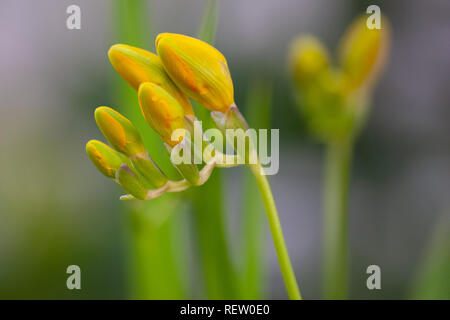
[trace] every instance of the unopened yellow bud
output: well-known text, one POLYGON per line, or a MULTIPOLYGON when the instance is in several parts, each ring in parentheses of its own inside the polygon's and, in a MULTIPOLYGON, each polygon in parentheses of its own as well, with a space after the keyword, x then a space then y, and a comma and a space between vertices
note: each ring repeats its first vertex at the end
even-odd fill
POLYGON ((86 148, 87 154, 93 163, 101 173, 110 178, 115 178, 116 172, 120 166, 123 162, 118 152, 114 150, 107 145, 97 140, 92 140, 87 143, 86 148))
POLYGON ((184 115, 183 110, 175 98, 162 88, 150 82, 147 82, 140 85, 138 93, 139 101, 142 112, 149 125, 158 133, 163 141, 172 147, 181 142, 184 136, 179 136, 178 140, 172 140, 172 133, 178 129, 185 129, 184 115))
POLYGON ((367 16, 362 16, 355 19, 349 27, 340 41, 338 54, 341 67, 347 78, 347 89, 350 91, 358 88, 364 85, 370 87, 382 70, 386 62, 388 52, 390 44, 390 26, 386 17, 382 17, 382 29, 369 29, 366 24, 367 16))
POLYGON ((108 107, 98 107, 95 111, 95 118, 98 126, 111 145, 118 151, 128 156, 130 156, 141 153, 146 151, 138 130, 133 125, 129 120, 116 111, 108 107))
POLYGON ((163 33, 158 35, 156 42, 156 49, 166 71, 172 79, 184 93, 201 104, 208 109, 225 113, 234 102, 234 94, 232 81, 225 57, 216 49, 210 45, 200 40, 180 34, 163 33))
POLYGON ((111 47, 108 53, 109 58, 111 63, 117 72, 137 91, 141 83, 146 82, 152 82, 163 88, 175 98, 183 108, 185 114, 193 114, 193 110, 190 102, 188 98, 174 83, 167 74, 159 57, 151 52, 135 47, 122 44, 116 44, 111 47))
POLYGON ((294 79, 297 84, 302 85, 306 82, 319 75, 325 70, 329 69, 329 55, 326 49, 319 40, 312 36, 307 35, 298 37, 292 44, 290 52, 290 66, 294 79))

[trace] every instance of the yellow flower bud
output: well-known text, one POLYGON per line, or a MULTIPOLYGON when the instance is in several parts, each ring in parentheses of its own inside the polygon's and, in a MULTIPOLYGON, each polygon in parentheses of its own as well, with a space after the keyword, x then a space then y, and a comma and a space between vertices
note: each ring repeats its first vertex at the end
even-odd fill
POLYGON ((143 142, 138 131, 129 120, 114 110, 108 107, 98 107, 95 111, 95 118, 98 126, 111 145, 118 151, 128 156, 132 156, 141 153, 146 152, 143 142))
POLYGON ((319 75, 325 70, 328 70, 329 66, 329 55, 326 49, 319 40, 314 37, 309 35, 305 35, 297 38, 293 43, 290 50, 290 66, 295 82, 301 86, 319 75))
POLYGON ((347 78, 347 90, 353 90, 363 86, 371 87, 373 83, 382 70, 386 62, 388 51, 390 44, 390 26, 386 17, 382 16, 382 29, 369 29, 366 24, 367 16, 362 16, 355 19, 349 27, 340 41, 338 53, 339 61, 344 72, 347 78))
POLYGON ((122 44, 116 44, 111 47, 108 53, 109 58, 111 63, 117 72, 137 91, 141 83, 146 82, 152 82, 163 88, 175 98, 183 108, 185 115, 194 114, 191 104, 188 98, 174 83, 167 74, 159 57, 151 52, 135 47, 122 44))
POLYGON ((208 109, 225 113, 234 102, 234 94, 232 81, 225 57, 216 49, 210 45, 200 40, 183 35, 168 33, 163 33, 158 35, 156 42, 156 49, 166 71, 172 79, 184 93, 201 104, 208 109))
POLYGON ((177 129, 185 129, 184 115, 183 110, 175 98, 162 88, 150 82, 147 82, 140 85, 138 93, 139 101, 142 112, 149 125, 157 132, 165 143, 172 147, 181 142, 184 136, 180 136, 178 140, 173 141, 171 138, 173 131, 177 129))
POLYGON ((118 152, 114 150, 107 145, 97 140, 90 140, 86 145, 86 150, 87 154, 93 163, 98 169, 102 173, 106 176, 114 179, 116 172, 120 166, 123 162, 118 152))

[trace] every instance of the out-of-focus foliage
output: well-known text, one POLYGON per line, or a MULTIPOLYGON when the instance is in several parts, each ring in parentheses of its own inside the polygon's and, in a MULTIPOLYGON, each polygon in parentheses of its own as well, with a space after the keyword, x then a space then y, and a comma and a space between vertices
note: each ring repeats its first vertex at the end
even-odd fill
POLYGON ((444 214, 440 219, 438 224, 433 232, 432 238, 425 251, 420 262, 412 292, 411 299, 450 299, 450 279, 449 275, 450 269, 450 218, 448 214, 444 214))

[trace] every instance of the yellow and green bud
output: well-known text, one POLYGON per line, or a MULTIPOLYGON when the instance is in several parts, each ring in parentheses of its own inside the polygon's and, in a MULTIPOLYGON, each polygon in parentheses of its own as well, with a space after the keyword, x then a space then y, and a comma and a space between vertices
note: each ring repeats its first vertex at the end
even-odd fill
POLYGON ((167 74, 159 57, 151 52, 132 46, 121 44, 116 44, 111 47, 108 53, 109 58, 111 63, 117 72, 137 91, 142 83, 147 82, 151 82, 163 88, 179 102, 185 114, 193 114, 193 110, 190 102, 188 98, 174 83, 167 74))
POLYGON ((172 140, 172 134, 175 130, 180 129, 184 130, 185 128, 184 112, 178 101, 162 88, 150 82, 147 82, 140 85, 138 93, 139 102, 143 115, 149 124, 160 136, 163 141, 170 146, 174 146, 183 140, 184 134, 178 136, 177 140, 172 140))
POLYGON ((364 87, 371 87, 385 65, 390 44, 390 26, 388 20, 382 16, 382 29, 369 29, 366 24, 367 16, 362 16, 355 19, 349 27, 342 38, 339 45, 338 56, 341 67, 346 77, 346 90, 350 91, 364 87))
POLYGON ((140 154, 146 152, 143 142, 138 131, 129 120, 116 111, 108 107, 98 107, 95 111, 95 119, 98 126, 111 145, 118 151, 130 157, 136 154, 140 154))
POLYGON ((86 150, 87 154, 93 163, 101 173, 110 178, 115 178, 116 172, 120 166, 124 162, 119 153, 107 145, 97 140, 90 140, 86 145, 86 150))
POLYGON ((330 63, 329 60, 329 55, 326 49, 321 42, 314 37, 309 35, 305 35, 297 38, 293 43, 290 50, 290 55, 289 59, 290 67, 295 83, 301 87, 307 83, 315 79, 325 71, 328 71, 330 63))
POLYGON ((213 111, 219 111, 225 113, 234 102, 234 93, 232 80, 230 74, 225 57, 216 49, 212 46, 200 40, 180 34, 164 33, 158 35, 156 42, 156 49, 166 71, 172 79, 185 94, 202 104, 205 107, 213 111))
POLYGON ((143 182, 139 178, 126 164, 122 164, 119 168, 116 173, 116 180, 123 188, 137 199, 141 200, 145 200, 147 195, 148 191, 143 182))

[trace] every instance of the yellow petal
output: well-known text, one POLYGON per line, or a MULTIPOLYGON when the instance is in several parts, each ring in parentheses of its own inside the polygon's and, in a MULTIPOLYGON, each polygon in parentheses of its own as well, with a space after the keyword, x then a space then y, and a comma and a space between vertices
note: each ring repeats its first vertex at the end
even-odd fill
POLYGON ((183 110, 175 98, 162 88, 150 82, 147 82, 140 85, 138 93, 139 101, 142 112, 149 125, 158 133, 164 142, 171 146, 178 144, 183 138, 181 136, 179 140, 173 141, 171 138, 173 131, 177 129, 184 129, 185 127, 183 110))
POLYGON ((152 82, 163 88, 173 96, 180 104, 186 114, 193 114, 193 110, 190 102, 188 98, 175 84, 170 78, 165 71, 162 62, 158 56, 148 51, 127 45, 121 44, 116 44, 111 47, 108 53, 109 58, 111 63, 117 72, 137 91, 141 83, 146 82, 152 82))
POLYGON ((164 33, 158 35, 156 42, 156 49, 167 73, 183 92, 193 99, 197 101, 207 108, 214 111, 226 112, 230 106, 234 104, 234 92, 232 80, 230 74, 225 57, 216 49, 210 45, 200 40, 180 34, 164 33))
POLYGON ((339 60, 341 67, 347 78, 347 89, 351 91, 362 86, 371 87, 379 74, 385 66, 390 44, 390 26, 387 19, 384 15, 381 21, 382 29, 369 29, 366 24, 367 16, 362 16, 355 19, 349 27, 340 41, 338 53, 339 60))
POLYGON ((105 144, 97 140, 92 140, 87 143, 86 148, 87 154, 91 160, 101 173, 110 178, 115 178, 116 172, 120 166, 123 162, 119 154, 114 150, 105 144))
POLYGON ((143 144, 142 140, 138 131, 129 120, 116 111, 108 107, 98 107, 95 111, 95 118, 98 126, 111 145, 118 151, 123 153, 128 156, 130 156, 145 152, 145 148, 143 144))

